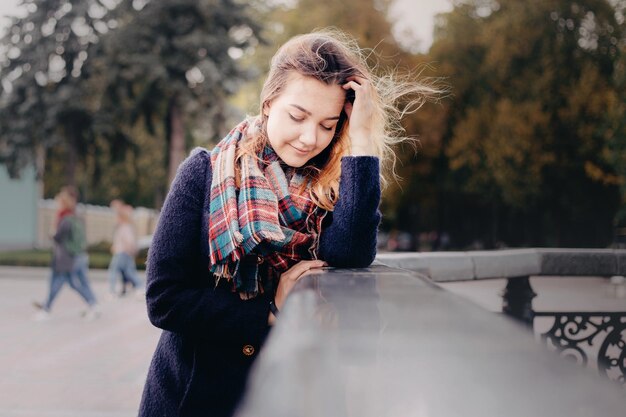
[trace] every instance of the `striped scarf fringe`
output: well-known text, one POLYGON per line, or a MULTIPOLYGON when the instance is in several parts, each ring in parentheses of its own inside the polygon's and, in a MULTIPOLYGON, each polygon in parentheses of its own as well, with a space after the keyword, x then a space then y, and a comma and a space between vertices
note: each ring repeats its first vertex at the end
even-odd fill
POLYGON ((304 181, 309 181, 296 169, 284 166, 268 144, 258 159, 247 155, 240 157, 240 188, 236 188, 235 173, 235 160, 239 144, 246 139, 246 133, 252 121, 246 120, 234 128, 211 152, 213 175, 210 189, 209 226, 209 241, 210 271, 214 275, 216 286, 222 278, 233 282, 233 290, 239 292, 242 299, 252 298, 266 291, 273 291, 280 275, 301 260, 317 258, 321 225, 325 212, 312 201, 309 194, 309 184, 303 188, 304 181))

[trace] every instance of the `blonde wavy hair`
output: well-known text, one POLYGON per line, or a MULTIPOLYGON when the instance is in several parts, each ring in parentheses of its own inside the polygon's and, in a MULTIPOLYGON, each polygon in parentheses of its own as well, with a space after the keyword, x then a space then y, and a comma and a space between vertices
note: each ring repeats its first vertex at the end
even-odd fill
MULTIPOLYGON (((393 73, 379 76, 367 64, 365 51, 360 48, 355 40, 339 29, 329 28, 293 37, 280 47, 271 60, 269 72, 261 91, 259 113, 250 125, 256 127, 248 131, 248 138, 239 149, 237 159, 245 155, 256 157, 268 143, 266 126, 268 117, 263 114, 264 107, 280 95, 289 80, 289 75, 294 72, 304 76, 310 76, 329 85, 344 85, 350 77, 356 75, 367 79, 374 88, 373 100, 374 116, 372 133, 374 154, 379 158, 381 165, 381 183, 385 186, 390 176, 396 178, 394 169, 396 161, 392 146, 409 138, 403 135, 404 131, 400 123, 402 117, 417 110, 429 98, 441 92, 433 83, 420 82, 408 75, 400 77, 393 73)), ((341 158, 350 154, 350 139, 348 135, 348 117, 342 110, 333 138, 327 148, 303 167, 303 172, 311 184, 310 193, 312 200, 322 209, 333 210, 339 195, 339 181, 341 173, 341 158)), ((353 91, 348 90, 346 100, 354 100, 353 91)))

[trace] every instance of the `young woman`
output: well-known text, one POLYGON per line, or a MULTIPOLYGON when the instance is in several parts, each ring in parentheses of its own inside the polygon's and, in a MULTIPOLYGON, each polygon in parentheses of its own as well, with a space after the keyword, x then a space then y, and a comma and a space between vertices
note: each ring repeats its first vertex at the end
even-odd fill
POLYGON ((380 197, 380 165, 389 159, 401 110, 394 106, 397 98, 411 92, 419 103, 431 89, 417 83, 395 83, 374 76, 353 41, 337 31, 322 31, 295 37, 282 46, 275 55, 261 94, 259 115, 241 122, 211 151, 196 149, 180 167, 163 207, 148 257, 146 297, 151 322, 163 330, 149 371, 140 408, 140 416, 231 416, 244 389, 248 371, 292 287, 306 272, 328 265, 336 267, 368 267, 375 257, 380 197))

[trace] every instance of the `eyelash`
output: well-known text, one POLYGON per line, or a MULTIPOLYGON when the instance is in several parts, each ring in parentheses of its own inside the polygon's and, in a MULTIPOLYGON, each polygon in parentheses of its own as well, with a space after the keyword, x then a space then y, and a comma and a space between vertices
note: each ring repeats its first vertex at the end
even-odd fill
MULTIPOLYGON (((300 119, 293 116, 294 115, 289 114, 289 116, 293 121, 297 122, 301 122, 305 119, 300 119)), ((327 127, 323 125, 319 125, 325 130, 328 131, 332 131, 334 127, 327 127)))

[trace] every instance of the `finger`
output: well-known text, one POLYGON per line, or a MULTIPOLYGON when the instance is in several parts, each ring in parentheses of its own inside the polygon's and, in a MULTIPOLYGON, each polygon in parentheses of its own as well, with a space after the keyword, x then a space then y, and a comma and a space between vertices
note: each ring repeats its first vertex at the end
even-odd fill
POLYGON ((346 90, 352 89, 354 91, 355 99, 355 100, 359 98, 360 97, 370 97, 372 93, 370 88, 369 85, 363 84, 359 84, 353 81, 350 82, 345 84, 342 87, 346 90))
POLYGON ((311 260, 307 261, 302 261, 297 265, 301 267, 303 272, 309 270, 313 268, 320 268, 324 266, 327 266, 327 263, 321 260, 311 260))
POLYGON ((352 110, 353 110, 353 106, 351 102, 347 101, 346 102, 344 105, 344 110, 348 118, 348 120, 351 116, 352 110))
POLYGON ((362 85, 354 81, 350 81, 342 85, 342 88, 346 90, 351 89, 353 89, 355 92, 359 90, 362 86, 362 85))
POLYGON ((322 267, 316 267, 307 270, 300 275, 298 279, 299 280, 306 276, 313 274, 322 272, 323 271, 322 267))
POLYGON ((364 84, 368 82, 367 78, 361 76, 355 75, 351 76, 346 78, 347 81, 353 81, 358 83, 359 84, 364 84))
POLYGON ((298 280, 300 276, 309 270, 315 268, 321 268, 327 264, 323 261, 319 260, 314 260, 310 261, 301 261, 293 267, 289 272, 291 272, 294 274, 289 279, 298 280))

